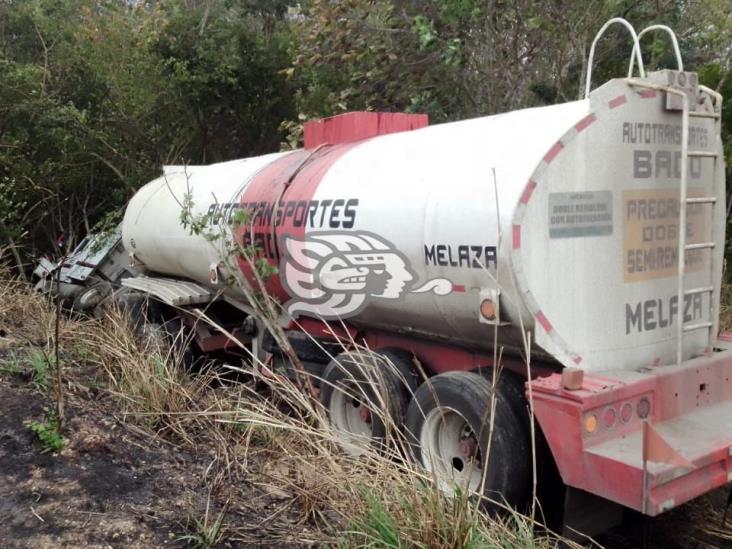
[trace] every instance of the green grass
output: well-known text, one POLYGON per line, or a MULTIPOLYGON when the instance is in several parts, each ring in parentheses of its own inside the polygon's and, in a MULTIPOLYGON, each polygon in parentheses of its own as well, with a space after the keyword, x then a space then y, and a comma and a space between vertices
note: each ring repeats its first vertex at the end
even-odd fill
POLYGON ((366 492, 364 496, 368 503, 368 510, 366 514, 358 519, 351 525, 349 537, 340 541, 338 545, 344 549, 351 546, 359 537, 364 545, 371 545, 375 547, 388 547, 399 548, 403 546, 399 532, 400 529, 396 518, 386 507, 380 499, 371 493, 366 492))
POLYGON ((32 371, 32 379, 31 384, 36 390, 45 392, 48 388, 49 384, 49 367, 46 354, 40 350, 34 349, 29 352, 27 359, 32 371))
POLYGON ((60 426, 58 418, 52 410, 45 409, 45 421, 38 422, 36 421, 26 421, 25 424, 36 436, 42 447, 42 453, 53 452, 59 452, 64 446, 66 441, 60 432, 60 426))
POLYGON ((190 517, 189 533, 178 538, 179 541, 184 541, 192 549, 210 549, 217 546, 218 543, 222 541, 223 535, 223 520, 224 510, 219 514, 213 523, 209 523, 208 512, 208 508, 206 514, 202 519, 195 516, 190 517))
MULTIPOLYGON (((458 489, 453 497, 446 495, 434 486, 424 482, 418 482, 408 488, 401 486, 396 493, 389 494, 388 502, 384 499, 384 495, 367 490, 361 493, 367 504, 362 515, 351 524, 348 537, 339 543, 340 547, 365 546, 399 549, 417 546, 459 547, 465 549, 495 547, 494 540, 488 540, 481 530, 481 515, 477 511, 475 502, 458 489)), ((511 546, 508 539, 501 546, 511 546)))
POLYGON ((8 354, 0 363, 0 374, 15 376, 26 374, 30 379, 30 384, 32 388, 38 391, 44 392, 48 389, 50 379, 48 359, 44 351, 40 349, 29 349, 21 352, 15 351, 8 354))
POLYGON ((24 369, 20 358, 17 353, 11 351, 0 363, 0 374, 3 374, 13 376, 19 375, 24 369))
POLYGON ((360 496, 366 503, 361 512, 351 523, 346 534, 338 540, 338 548, 365 547, 400 549, 419 547, 448 547, 464 549, 485 549, 499 547, 507 549, 546 549, 557 546, 557 541, 536 533, 529 519, 514 511, 506 511, 489 519, 482 512, 474 499, 458 488, 453 496, 447 495, 430 483, 419 481, 410 486, 401 485, 393 491, 381 492, 372 488, 361 490, 360 496))

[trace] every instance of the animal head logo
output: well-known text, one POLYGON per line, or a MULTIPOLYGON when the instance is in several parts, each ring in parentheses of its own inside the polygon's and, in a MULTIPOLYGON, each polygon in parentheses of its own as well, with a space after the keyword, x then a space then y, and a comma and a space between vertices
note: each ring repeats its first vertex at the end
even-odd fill
POLYGON ((417 277, 406 257, 389 242, 371 233, 365 232, 318 232, 309 234, 303 239, 286 236, 284 240, 285 253, 282 259, 280 270, 283 283, 292 298, 286 305, 287 310, 293 317, 303 313, 328 319, 343 318, 357 314, 364 309, 371 299, 400 299, 405 292, 414 293, 433 292, 438 295, 448 295, 454 288, 449 280, 441 278, 432 279, 416 288, 417 277))

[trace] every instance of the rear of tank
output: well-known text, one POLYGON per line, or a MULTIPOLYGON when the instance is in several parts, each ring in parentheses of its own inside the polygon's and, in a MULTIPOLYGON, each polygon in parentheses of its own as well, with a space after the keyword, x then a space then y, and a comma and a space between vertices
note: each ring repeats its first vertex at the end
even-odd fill
POLYGON ((713 247, 687 251, 683 281, 685 297, 677 304, 682 112, 674 95, 651 87, 635 86, 624 80, 614 80, 592 93, 588 113, 555 143, 530 178, 513 219, 511 257, 517 284, 532 315, 537 319, 536 342, 567 365, 592 370, 635 369, 676 363, 678 323, 700 328, 686 332, 683 338, 683 360, 710 351, 717 332, 724 237, 724 170, 721 139, 710 96, 697 91, 695 74, 666 71, 649 76, 652 83, 680 80, 686 85, 692 107, 698 114, 689 121, 689 149, 697 154, 688 160, 688 197, 717 200, 687 205, 686 244, 713 243, 713 247))

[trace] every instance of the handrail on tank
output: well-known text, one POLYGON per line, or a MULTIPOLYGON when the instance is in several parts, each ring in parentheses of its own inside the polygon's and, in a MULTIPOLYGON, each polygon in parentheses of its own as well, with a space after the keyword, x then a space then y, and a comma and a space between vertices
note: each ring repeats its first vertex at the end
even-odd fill
MULTIPOLYGON (((677 38, 673 30, 666 25, 656 24, 657 25, 652 25, 645 28, 638 34, 638 47, 640 47, 640 41, 644 35, 650 31, 660 30, 666 32, 670 37, 673 47, 677 62, 677 71, 683 71, 683 63, 677 38)), ((634 50, 631 54, 630 65, 629 64, 628 78, 632 77, 635 65, 636 52, 634 50)), ((637 52, 639 57, 642 58, 642 52, 637 52)))
POLYGON ((719 92, 701 84, 698 86, 700 91, 707 94, 714 99, 714 109, 715 113, 721 115, 722 110, 723 96, 719 92))
POLYGON ((585 96, 585 100, 589 97, 591 86, 591 79, 594 56, 596 45, 599 39, 611 25, 617 23, 626 27, 632 36, 634 44, 632 55, 637 56, 640 77, 645 79, 645 70, 642 58, 640 53, 639 40, 634 28, 628 21, 623 18, 612 18, 605 23, 596 35, 592 43, 589 55, 586 79, 585 96))

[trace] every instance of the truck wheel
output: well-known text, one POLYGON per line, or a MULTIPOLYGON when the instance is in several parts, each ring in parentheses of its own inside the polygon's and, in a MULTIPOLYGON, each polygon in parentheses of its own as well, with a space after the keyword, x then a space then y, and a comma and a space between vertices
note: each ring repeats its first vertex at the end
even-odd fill
POLYGON ((86 313, 92 312, 108 293, 108 285, 103 282, 97 282, 84 289, 75 296, 73 302, 73 310, 86 313))
POLYGON ((148 309, 149 299, 142 293, 133 291, 127 288, 122 288, 113 294, 112 301, 124 315, 129 329, 136 335, 141 335, 145 324, 151 319, 148 313, 148 309))
MULTIPOLYGON (((529 404, 525 394, 525 384, 526 380, 511 370, 505 369, 500 372, 496 385, 497 392, 503 397, 510 406, 527 436, 530 436, 530 427, 531 418, 529 408, 529 404)), ((486 378, 491 386, 493 385, 493 376, 496 371, 492 368, 483 368, 478 371, 479 374, 486 378)))
POLYGON ((366 350, 343 352, 328 364, 325 370, 321 384, 320 399, 327 412, 333 431, 342 447, 350 454, 355 456, 364 454, 370 446, 383 452, 396 441, 403 427, 410 392, 405 384, 403 371, 409 366, 403 362, 404 356, 393 353, 382 353, 366 350), (393 363, 396 368, 389 367, 389 362, 393 363))
POLYGON ((407 402, 411 399, 420 382, 420 378, 413 361, 415 356, 410 352, 400 348, 394 347, 388 347, 376 350, 377 354, 385 358, 387 361, 386 367, 392 370, 396 370, 395 372, 402 384, 408 392, 407 402))
POLYGON ((415 460, 433 475, 439 487, 447 493, 455 493, 455 488, 484 496, 484 508, 491 511, 498 510, 503 505, 518 507, 524 504, 528 494, 531 476, 529 442, 521 425, 507 399, 499 391, 495 396, 495 415, 491 418, 491 382, 482 376, 471 372, 449 372, 435 376, 420 386, 409 406, 406 425, 407 435, 415 460))
POLYGON ((174 317, 156 325, 160 327, 164 340, 168 348, 170 358, 187 372, 191 372, 198 371, 203 365, 204 361, 202 357, 198 356, 195 350, 190 331, 179 317, 174 317))

